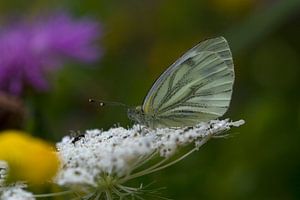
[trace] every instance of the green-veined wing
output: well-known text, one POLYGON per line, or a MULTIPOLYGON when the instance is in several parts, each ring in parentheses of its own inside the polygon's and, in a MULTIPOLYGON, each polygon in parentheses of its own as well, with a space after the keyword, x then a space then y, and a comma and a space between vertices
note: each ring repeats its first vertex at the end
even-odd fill
POLYGON ((151 124, 155 127, 168 127, 191 126, 203 121, 207 121, 222 116, 227 110, 230 103, 234 78, 234 70, 232 56, 227 41, 222 37, 218 37, 201 42, 186 53, 165 71, 156 81, 145 98, 142 108, 145 114, 151 116, 154 120, 151 124))

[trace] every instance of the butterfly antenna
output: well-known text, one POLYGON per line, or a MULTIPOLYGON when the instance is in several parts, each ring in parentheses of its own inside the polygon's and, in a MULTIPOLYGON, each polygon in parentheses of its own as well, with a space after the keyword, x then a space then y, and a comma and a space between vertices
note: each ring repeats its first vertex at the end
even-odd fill
POLYGON ((105 105, 115 106, 119 106, 127 108, 131 107, 127 105, 119 102, 106 101, 91 99, 89 99, 89 102, 92 103, 96 103, 100 105, 100 107, 107 106, 105 105))

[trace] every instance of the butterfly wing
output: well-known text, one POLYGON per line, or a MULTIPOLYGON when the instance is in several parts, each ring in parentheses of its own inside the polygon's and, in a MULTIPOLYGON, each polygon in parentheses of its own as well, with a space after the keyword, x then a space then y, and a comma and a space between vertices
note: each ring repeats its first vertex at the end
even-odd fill
POLYGON ((210 39, 200 43, 186 53, 165 71, 156 81, 150 90, 144 101, 142 108, 144 111, 145 115, 151 115, 154 120, 151 126, 158 127, 172 127, 191 126, 203 121, 207 121, 221 116, 227 111, 231 98, 234 79, 234 68, 231 53, 227 41, 222 37, 210 39))

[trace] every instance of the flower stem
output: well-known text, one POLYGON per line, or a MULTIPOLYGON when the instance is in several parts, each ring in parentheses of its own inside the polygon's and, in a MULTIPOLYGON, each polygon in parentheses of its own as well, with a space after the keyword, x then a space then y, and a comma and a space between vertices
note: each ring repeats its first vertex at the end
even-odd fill
POLYGON ((200 147, 206 143, 211 137, 212 136, 208 136, 204 138, 203 138, 199 144, 194 148, 182 156, 175 160, 164 165, 161 165, 165 162, 170 158, 166 158, 154 165, 144 170, 128 176, 121 180, 120 179, 120 183, 125 182, 131 179, 135 178, 152 173, 170 166, 180 161, 188 156, 199 149, 199 147, 200 147))
POLYGON ((142 158, 140 159, 135 163, 138 163, 132 166, 134 166, 132 171, 133 171, 141 166, 150 160, 155 156, 157 152, 155 151, 149 155, 145 157, 144 158, 143 156, 143 161, 140 162, 140 161, 142 158))
POLYGON ((64 191, 62 192, 51 193, 45 194, 36 194, 33 196, 37 198, 46 197, 50 197, 64 195, 74 193, 71 191, 64 191))
POLYGON ((107 190, 105 191, 106 195, 106 199, 109 200, 113 200, 113 198, 110 190, 107 190))
POLYGON ((129 180, 137 177, 142 176, 149 173, 147 172, 150 171, 155 168, 158 167, 168 160, 170 158, 164 158, 163 160, 150 167, 146 169, 131 175, 129 175, 120 180, 119 183, 123 183, 129 180))

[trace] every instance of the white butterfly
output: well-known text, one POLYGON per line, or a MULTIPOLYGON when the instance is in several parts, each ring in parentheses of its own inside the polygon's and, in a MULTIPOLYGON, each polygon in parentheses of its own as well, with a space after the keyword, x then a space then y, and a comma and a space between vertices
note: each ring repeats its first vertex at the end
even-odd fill
POLYGON ((201 122, 215 119, 223 115, 227 110, 229 106, 232 94, 232 90, 234 81, 234 68, 231 51, 225 38, 221 37, 209 39, 200 43, 191 49, 180 58, 165 71, 155 82, 144 100, 143 105, 128 110, 128 117, 138 123, 152 128, 167 127, 176 127, 193 126, 201 122))

